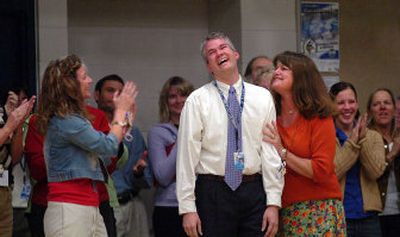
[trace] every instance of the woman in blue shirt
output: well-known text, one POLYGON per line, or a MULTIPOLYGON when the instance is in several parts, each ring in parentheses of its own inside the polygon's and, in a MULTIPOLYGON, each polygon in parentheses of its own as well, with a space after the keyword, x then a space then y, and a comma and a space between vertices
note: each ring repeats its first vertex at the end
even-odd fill
POLYGON ((376 181, 383 173, 385 169, 384 150, 384 146, 382 138, 377 132, 367 129, 366 124, 367 116, 365 115, 359 118, 359 108, 358 104, 357 93, 352 83, 340 82, 333 85, 330 90, 330 93, 337 106, 338 113, 335 118, 336 133, 337 141, 337 149, 335 159, 336 171, 343 193, 343 198, 347 227, 347 235, 350 237, 363 237, 372 236, 377 237, 381 236, 378 213, 382 211, 379 189, 376 181))

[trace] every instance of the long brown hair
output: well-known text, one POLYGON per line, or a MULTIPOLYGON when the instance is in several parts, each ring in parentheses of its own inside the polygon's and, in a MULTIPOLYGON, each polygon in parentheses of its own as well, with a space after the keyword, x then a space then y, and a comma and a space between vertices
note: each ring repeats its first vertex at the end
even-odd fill
MULTIPOLYGON (((335 106, 328 93, 319 71, 313 61, 308 57, 302 54, 288 51, 283 52, 274 57, 273 63, 275 67, 280 63, 290 68, 293 73, 293 85, 292 89, 293 101, 302 116, 307 119, 310 119, 316 116, 324 118, 334 115, 336 112, 335 106)), ((281 111, 281 97, 277 92, 273 92, 274 99, 275 99, 277 114, 280 115, 281 111)))
POLYGON ((189 96, 194 89, 193 85, 188 81, 181 77, 177 76, 173 76, 166 81, 160 93, 159 102, 159 112, 160 122, 165 123, 169 122, 170 120, 170 112, 168 106, 168 101, 169 91, 172 86, 178 87, 177 88, 180 94, 184 96, 189 96))
POLYGON ((74 55, 70 55, 62 59, 58 59, 50 62, 45 71, 43 77, 38 106, 38 129, 45 135, 50 119, 54 116, 64 117, 73 113, 78 114, 87 118, 87 113, 85 108, 84 99, 80 87, 80 83, 77 79, 77 75, 76 74, 77 70, 83 66, 82 62, 78 56, 74 55))

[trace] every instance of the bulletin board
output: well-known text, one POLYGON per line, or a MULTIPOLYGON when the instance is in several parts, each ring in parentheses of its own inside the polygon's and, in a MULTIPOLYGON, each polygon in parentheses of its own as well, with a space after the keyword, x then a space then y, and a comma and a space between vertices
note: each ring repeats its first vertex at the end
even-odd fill
POLYGON ((340 52, 339 41, 339 5, 338 1, 332 0, 310 0, 306 1, 298 0, 296 5, 298 14, 297 15, 297 51, 303 53, 313 60, 321 74, 327 88, 339 81, 340 52))
POLYGON ((313 59, 318 68, 321 72, 336 73, 339 71, 340 58, 339 47, 339 2, 330 2, 300 1, 299 6, 299 24, 298 50, 313 59))

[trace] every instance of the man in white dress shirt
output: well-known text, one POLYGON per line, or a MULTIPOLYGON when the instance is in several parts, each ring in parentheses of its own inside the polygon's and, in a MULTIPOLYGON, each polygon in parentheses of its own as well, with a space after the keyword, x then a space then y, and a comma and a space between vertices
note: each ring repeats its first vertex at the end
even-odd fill
POLYGON ((267 90, 244 82, 239 73, 237 62, 239 58, 239 54, 228 37, 223 34, 214 32, 208 35, 201 45, 201 53, 206 63, 207 68, 214 80, 193 92, 187 99, 181 115, 178 139, 177 174, 177 193, 180 214, 183 215, 183 224, 186 234, 190 236, 274 236, 278 228, 278 210, 281 204, 281 198, 283 183, 282 163, 279 155, 272 145, 262 141, 262 130, 265 123, 270 123, 276 119, 276 114, 273 99, 267 90))

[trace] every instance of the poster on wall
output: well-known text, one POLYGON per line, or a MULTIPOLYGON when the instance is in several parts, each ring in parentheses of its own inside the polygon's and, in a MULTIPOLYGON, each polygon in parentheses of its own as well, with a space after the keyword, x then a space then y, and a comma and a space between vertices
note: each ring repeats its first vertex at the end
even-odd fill
POLYGON ((301 2, 300 13, 300 50, 306 55, 313 59, 318 68, 322 72, 339 72, 339 20, 338 16, 339 10, 337 2, 301 2))

